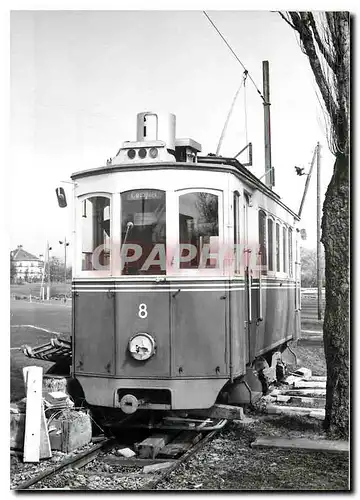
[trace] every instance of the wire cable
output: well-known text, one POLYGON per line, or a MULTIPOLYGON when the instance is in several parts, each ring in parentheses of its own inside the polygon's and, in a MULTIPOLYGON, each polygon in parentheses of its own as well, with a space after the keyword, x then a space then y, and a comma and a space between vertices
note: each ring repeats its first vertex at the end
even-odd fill
POLYGON ((265 99, 261 92, 258 88, 256 84, 246 68, 225 38, 222 34, 208 15, 204 10, 203 13, 207 18, 217 32, 223 40, 237 60, 248 74, 248 75, 256 90, 260 96, 265 103, 265 99))

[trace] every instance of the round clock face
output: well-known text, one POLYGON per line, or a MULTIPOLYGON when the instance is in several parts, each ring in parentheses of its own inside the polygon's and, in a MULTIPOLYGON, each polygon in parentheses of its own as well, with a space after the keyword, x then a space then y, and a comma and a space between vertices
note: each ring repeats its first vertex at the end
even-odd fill
POLYGON ((148 334, 142 333, 137 334, 129 340, 129 350, 133 358, 140 361, 149 359, 155 352, 155 340, 148 334))

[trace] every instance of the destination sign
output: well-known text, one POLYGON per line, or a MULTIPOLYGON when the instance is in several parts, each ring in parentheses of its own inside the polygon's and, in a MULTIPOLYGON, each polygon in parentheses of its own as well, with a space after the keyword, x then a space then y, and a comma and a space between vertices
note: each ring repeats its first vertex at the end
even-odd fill
POLYGON ((138 190, 136 191, 132 191, 126 195, 126 199, 129 201, 135 201, 144 199, 146 200, 159 199, 163 199, 164 195, 164 193, 157 190, 138 190))

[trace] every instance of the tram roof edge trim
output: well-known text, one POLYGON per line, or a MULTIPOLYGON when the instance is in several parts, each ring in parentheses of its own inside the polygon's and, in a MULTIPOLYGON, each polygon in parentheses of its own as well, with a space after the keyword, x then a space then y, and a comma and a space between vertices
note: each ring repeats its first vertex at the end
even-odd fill
POLYGON ((83 177, 87 177, 104 174, 108 174, 113 172, 138 170, 139 167, 148 170, 171 169, 197 169, 201 170, 210 169, 214 171, 226 171, 234 173, 239 173, 241 177, 255 188, 263 192, 285 209, 297 220, 300 220, 299 215, 282 202, 280 196, 268 187, 236 159, 223 157, 209 156, 204 157, 200 156, 197 163, 177 162, 166 162, 132 163, 111 165, 75 172, 70 176, 72 180, 78 179, 83 177))

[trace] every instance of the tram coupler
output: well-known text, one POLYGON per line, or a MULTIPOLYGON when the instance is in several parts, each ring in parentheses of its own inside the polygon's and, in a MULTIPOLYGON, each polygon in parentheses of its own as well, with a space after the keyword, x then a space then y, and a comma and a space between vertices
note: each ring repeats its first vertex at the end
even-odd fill
POLYGON ((119 403, 120 408, 124 413, 128 414, 132 414, 136 412, 142 405, 146 404, 147 401, 144 399, 138 399, 132 394, 125 394, 121 399, 119 403))

